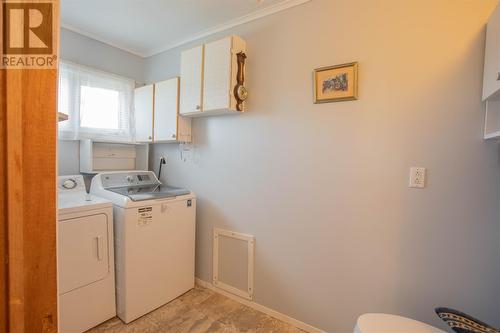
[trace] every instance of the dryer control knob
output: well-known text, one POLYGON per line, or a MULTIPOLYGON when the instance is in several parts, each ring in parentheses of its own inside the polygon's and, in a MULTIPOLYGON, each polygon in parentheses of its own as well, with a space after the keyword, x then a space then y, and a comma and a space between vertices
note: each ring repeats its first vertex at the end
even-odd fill
POLYGON ((77 185, 76 181, 73 179, 67 179, 62 183, 62 187, 66 189, 74 189, 77 185))

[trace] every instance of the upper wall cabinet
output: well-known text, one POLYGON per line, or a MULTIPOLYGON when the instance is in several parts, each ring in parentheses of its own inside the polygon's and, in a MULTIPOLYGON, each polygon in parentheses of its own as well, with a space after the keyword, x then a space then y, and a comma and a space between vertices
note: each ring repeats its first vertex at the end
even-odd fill
POLYGON ((174 78, 135 89, 135 107, 136 129, 136 142, 191 142, 191 119, 179 116, 179 77, 174 78))
POLYGON ((202 45, 182 52, 181 57, 181 89, 180 110, 180 114, 187 115, 202 112, 203 63, 204 50, 204 46, 202 45))
POLYGON ((180 114, 187 116, 200 116, 232 113, 244 110, 244 102, 238 107, 238 101, 235 95, 235 87, 244 80, 245 43, 239 36, 229 36, 229 37, 184 51, 181 55, 181 89, 180 114))
POLYGON ((485 57, 483 83, 483 100, 486 100, 496 94, 500 89, 500 6, 497 7, 490 18, 487 25, 486 40, 485 57))
POLYGON ((153 120, 154 98, 154 85, 147 85, 142 87, 135 89, 134 103, 135 107, 135 118, 136 140, 138 142, 153 142, 153 120))
POLYGON ((486 113, 484 135, 484 139, 500 139, 500 5, 498 5, 488 21, 487 27, 484 70, 483 83, 483 101, 486 101, 486 113))

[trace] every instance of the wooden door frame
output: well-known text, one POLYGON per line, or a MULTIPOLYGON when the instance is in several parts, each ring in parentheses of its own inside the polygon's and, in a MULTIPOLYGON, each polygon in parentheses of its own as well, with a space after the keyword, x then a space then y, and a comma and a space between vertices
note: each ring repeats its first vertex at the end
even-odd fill
MULTIPOLYGON (((58 74, 57 66, 49 69, 0 69, 0 256, 2 263, 0 269, 0 332, 57 332, 57 261, 56 257, 57 209, 56 193, 57 89, 58 74)), ((52 28, 56 33, 53 42, 54 51, 58 56, 59 22, 59 1, 45 0, 53 3, 53 21, 52 28)), ((4 23, 3 9, 0 9, 0 17, 4 23)), ((5 33, 1 32, 2 42, 6 40, 5 33)), ((0 0, 2 7, 6 0, 0 0)))
POLYGON ((5 112, 6 108, 6 100, 3 96, 6 89, 6 77, 3 72, 1 69, 0 80, 0 109, 0 263, 0 318, 0 332, 4 333, 8 331, 8 302, 7 271, 8 260, 7 251, 7 218, 6 214, 7 202, 6 192, 7 194, 6 178, 4 177, 6 174, 6 146, 6 116, 5 112))

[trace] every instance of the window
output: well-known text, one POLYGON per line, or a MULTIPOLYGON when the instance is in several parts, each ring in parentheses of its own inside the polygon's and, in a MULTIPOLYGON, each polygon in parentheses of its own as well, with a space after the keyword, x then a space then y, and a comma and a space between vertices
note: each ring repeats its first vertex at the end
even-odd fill
POLYGON ((81 86, 81 103, 80 107, 81 113, 81 126, 89 128, 112 129, 119 130, 120 119, 119 106, 119 92, 115 90, 91 87, 89 86, 81 86))
POLYGON ((59 111, 69 115, 69 119, 59 123, 59 139, 76 140, 86 138, 116 141, 133 141, 134 137, 133 114, 133 109, 132 105, 135 82, 132 80, 82 66, 61 61, 59 71, 59 88, 58 105, 59 111))

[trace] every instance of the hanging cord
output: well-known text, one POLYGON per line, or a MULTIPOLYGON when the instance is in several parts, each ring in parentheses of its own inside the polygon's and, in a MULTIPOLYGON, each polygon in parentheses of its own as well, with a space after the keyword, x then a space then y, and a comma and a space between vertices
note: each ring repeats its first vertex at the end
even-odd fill
POLYGON ((165 157, 162 156, 160 159, 160 161, 158 173, 158 180, 160 180, 162 168, 163 163, 164 164, 166 164, 166 160, 165 157))

